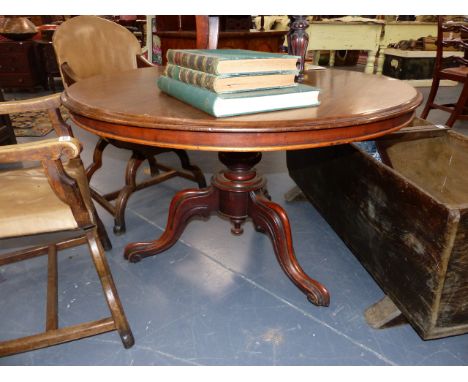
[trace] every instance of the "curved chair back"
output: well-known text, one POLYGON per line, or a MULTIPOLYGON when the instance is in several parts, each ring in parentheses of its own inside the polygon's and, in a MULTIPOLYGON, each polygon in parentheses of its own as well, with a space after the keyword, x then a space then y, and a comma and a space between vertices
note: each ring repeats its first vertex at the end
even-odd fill
POLYGON ((118 72, 137 68, 137 55, 141 54, 141 47, 136 37, 124 27, 113 22, 96 16, 77 16, 66 21, 57 29, 53 36, 53 43, 59 66, 62 72, 62 65, 66 63, 73 72, 75 81, 100 74, 118 72))
POLYGON ((426 119, 431 109, 438 109, 451 113, 445 125, 452 127, 457 119, 468 120, 468 114, 466 110, 468 103, 468 19, 464 16, 459 16, 448 20, 443 16, 438 16, 438 26, 437 49, 431 89, 425 106, 421 114, 421 119, 426 119), (450 80, 460 82, 463 84, 462 90, 456 103, 448 103, 442 104, 435 101, 437 93, 441 80, 450 80), (455 48, 451 53, 443 50, 447 47, 455 48), (456 57, 454 53, 460 54, 456 57))
POLYGON ((468 19, 462 16, 451 18, 453 19, 448 20, 443 16, 438 16, 438 24, 437 47, 434 71, 439 71, 447 67, 451 64, 451 66, 468 66, 468 19), (451 47, 453 51, 460 51, 464 52, 463 56, 450 56, 446 57, 444 54, 444 49, 449 47, 451 47), (460 37, 454 37, 458 35, 460 37))

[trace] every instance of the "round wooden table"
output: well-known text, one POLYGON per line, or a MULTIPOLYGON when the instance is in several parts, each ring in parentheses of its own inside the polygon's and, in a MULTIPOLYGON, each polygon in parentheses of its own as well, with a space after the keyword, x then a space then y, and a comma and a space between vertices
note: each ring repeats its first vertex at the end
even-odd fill
POLYGON ((321 106, 225 118, 215 118, 158 91, 156 81, 163 69, 155 67, 98 76, 81 81, 69 87, 62 95, 63 104, 70 110, 73 121, 79 126, 101 137, 154 146, 196 150, 218 151, 220 161, 227 167, 212 178, 211 185, 204 189, 191 189, 178 192, 171 202, 166 229, 160 238, 153 241, 127 244, 124 256, 133 263, 144 257, 157 254, 171 247, 181 235, 190 218, 197 215, 206 216, 215 212, 229 218, 233 225, 231 232, 241 235, 243 222, 250 217, 257 230, 268 234, 271 238, 279 264, 287 275, 313 304, 327 306, 330 298, 326 288, 303 272, 295 256, 288 217, 282 207, 271 201, 266 188, 266 181, 253 167, 260 161, 262 151, 293 150, 332 145, 373 138, 395 131, 409 124, 414 116, 414 110, 422 101, 422 95, 406 83, 390 78, 349 71, 329 70, 306 72, 303 82, 320 88, 321 106))

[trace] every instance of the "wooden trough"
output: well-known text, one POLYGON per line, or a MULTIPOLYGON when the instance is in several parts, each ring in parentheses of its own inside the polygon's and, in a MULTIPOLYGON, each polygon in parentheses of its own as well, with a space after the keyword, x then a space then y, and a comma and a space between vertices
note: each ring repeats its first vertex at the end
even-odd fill
POLYGON ((344 145, 317 149, 287 152, 287 162, 290 175, 305 195, 315 206, 374 278, 388 297, 368 309, 365 316, 374 327, 383 326, 401 312, 424 340, 468 332, 468 137, 443 128, 428 126, 419 129, 407 129, 375 140, 375 146, 380 157, 376 159, 359 144, 344 145))

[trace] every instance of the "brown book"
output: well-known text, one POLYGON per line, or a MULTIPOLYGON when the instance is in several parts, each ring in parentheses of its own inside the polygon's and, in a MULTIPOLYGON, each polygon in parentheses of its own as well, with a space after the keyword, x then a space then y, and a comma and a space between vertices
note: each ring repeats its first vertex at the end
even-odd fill
POLYGON ((248 75, 239 74, 225 75, 215 75, 183 67, 176 65, 168 64, 166 68, 165 75, 171 78, 193 85, 207 89, 216 93, 224 93, 286 87, 295 86, 295 77, 298 71, 292 71, 268 73, 252 73, 248 75))
POLYGON ((194 50, 172 49, 167 50, 167 59, 168 63, 215 75, 232 74, 258 73, 286 71, 292 71, 297 70, 296 64, 300 57, 286 54, 261 52, 246 50, 234 49, 194 50))

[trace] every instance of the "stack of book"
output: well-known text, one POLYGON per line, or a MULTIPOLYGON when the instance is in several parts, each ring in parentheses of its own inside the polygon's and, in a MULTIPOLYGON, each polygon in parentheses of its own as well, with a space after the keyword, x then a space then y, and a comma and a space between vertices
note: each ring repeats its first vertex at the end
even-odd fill
POLYGON ((299 57, 289 55, 233 49, 201 50, 184 50, 170 49, 167 53, 168 64, 164 75, 158 79, 158 86, 160 90, 180 100, 216 117, 223 117, 295 108, 314 106, 319 104, 318 97, 319 89, 307 85, 297 84, 294 80, 298 73, 296 64, 299 57))

